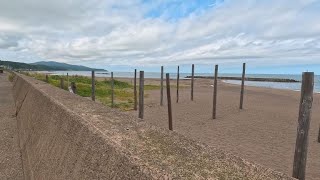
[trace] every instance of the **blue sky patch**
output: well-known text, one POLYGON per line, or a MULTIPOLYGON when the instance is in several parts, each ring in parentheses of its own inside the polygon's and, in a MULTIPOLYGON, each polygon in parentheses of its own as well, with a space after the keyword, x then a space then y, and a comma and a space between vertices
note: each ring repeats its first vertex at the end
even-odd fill
POLYGON ((147 12, 146 17, 153 18, 155 18, 163 16, 170 20, 178 20, 178 19, 186 17, 193 13, 202 11, 211 8, 219 3, 224 2, 221 0, 198 0, 200 1, 194 0, 179 0, 165 1, 160 3, 156 3, 155 4, 153 0, 144 0, 143 2, 147 4, 152 6, 152 8, 147 12))

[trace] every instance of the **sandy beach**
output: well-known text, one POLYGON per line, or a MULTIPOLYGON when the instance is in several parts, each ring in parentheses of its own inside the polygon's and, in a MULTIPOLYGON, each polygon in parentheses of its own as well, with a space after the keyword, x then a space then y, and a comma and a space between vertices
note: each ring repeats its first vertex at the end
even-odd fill
MULTIPOLYGON (((181 85, 185 87, 180 89, 180 101, 176 104, 176 89, 171 87, 171 91, 173 110, 173 130, 186 136, 214 147, 220 148, 244 158, 248 160, 291 175, 292 173, 293 158, 295 145, 300 93, 295 91, 250 87, 245 87, 244 110, 239 110, 239 105, 240 87, 237 85, 226 84, 222 82, 218 82, 218 94, 217 119, 211 119, 212 107, 213 81, 204 79, 195 79, 194 101, 190 101, 190 80, 181 80, 181 85)), ((309 141, 306 179, 311 180, 316 180, 320 179, 320 145, 317 141, 320 120, 320 95, 315 93, 314 98, 312 119, 309 134, 309 141)), ((168 119, 166 101, 166 91, 164 88, 164 106, 160 107, 160 90, 156 90, 148 91, 149 96, 145 100, 145 119, 154 125, 168 129, 168 119)), ((144 84, 160 84, 159 80, 155 79, 146 79, 144 84)), ((117 79, 133 83, 132 79, 124 78, 117 78, 117 79)), ((138 112, 131 111, 127 113, 137 116, 138 112)), ((170 85, 176 85, 176 81, 172 80, 170 85)))

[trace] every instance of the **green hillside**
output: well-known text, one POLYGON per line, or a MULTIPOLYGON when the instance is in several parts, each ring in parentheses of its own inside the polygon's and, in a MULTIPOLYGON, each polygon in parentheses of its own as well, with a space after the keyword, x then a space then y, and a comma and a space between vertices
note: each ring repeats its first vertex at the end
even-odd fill
POLYGON ((67 70, 78 71, 89 71, 93 70, 98 71, 106 71, 103 69, 98 69, 90 68, 85 66, 77 65, 73 65, 65 63, 63 63, 52 61, 39 61, 41 62, 32 63, 32 65, 41 65, 51 67, 59 68, 67 70))
POLYGON ((51 67, 42 65, 33 65, 25 63, 16 62, 8 61, 4 61, 0 60, 0 66, 4 67, 5 68, 16 70, 25 70, 42 71, 49 71, 62 70, 66 70, 64 69, 63 69, 55 67, 51 67))
POLYGON ((45 61, 33 63, 30 64, 17 62, 9 61, 4 61, 0 60, 0 65, 1 67, 15 70, 19 70, 36 71, 89 71, 93 70, 98 71, 107 71, 103 69, 96 69, 83 66, 66 64, 67 63, 60 63, 52 61, 48 61, 48 62, 45 61))

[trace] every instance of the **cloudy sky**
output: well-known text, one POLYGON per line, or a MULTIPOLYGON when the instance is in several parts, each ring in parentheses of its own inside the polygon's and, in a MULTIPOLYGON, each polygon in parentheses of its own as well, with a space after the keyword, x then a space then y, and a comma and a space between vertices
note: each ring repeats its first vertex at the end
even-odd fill
POLYGON ((94 67, 100 67, 108 69, 126 71, 136 67, 142 68, 152 71, 164 65, 171 69, 177 65, 188 66, 193 63, 205 70, 210 69, 214 64, 218 64, 231 72, 241 66, 241 62, 247 62, 254 72, 271 73, 278 73, 282 71, 296 73, 305 70, 312 70, 320 73, 320 0, 314 0, 89 0, 0 0, 0 59, 23 62, 34 62, 44 60, 51 60, 94 67))

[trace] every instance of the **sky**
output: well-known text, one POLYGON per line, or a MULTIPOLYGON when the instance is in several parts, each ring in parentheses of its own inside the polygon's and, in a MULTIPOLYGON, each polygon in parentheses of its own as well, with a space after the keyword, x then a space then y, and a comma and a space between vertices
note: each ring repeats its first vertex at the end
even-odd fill
POLYGON ((247 62, 249 73, 288 73, 298 74, 304 71, 314 71, 320 75, 320 0, 314 0, 152 0, 57 0, 53 1, 33 0, 0 0, 0 59, 5 60, 29 63, 39 61, 54 61, 87 66, 115 71, 130 71, 135 68, 147 71, 159 71, 161 65, 165 66, 165 70, 175 72, 177 64, 190 70, 191 64, 195 64, 198 72, 212 72, 215 64, 219 64, 223 72, 237 73, 241 71, 242 63, 247 62))

